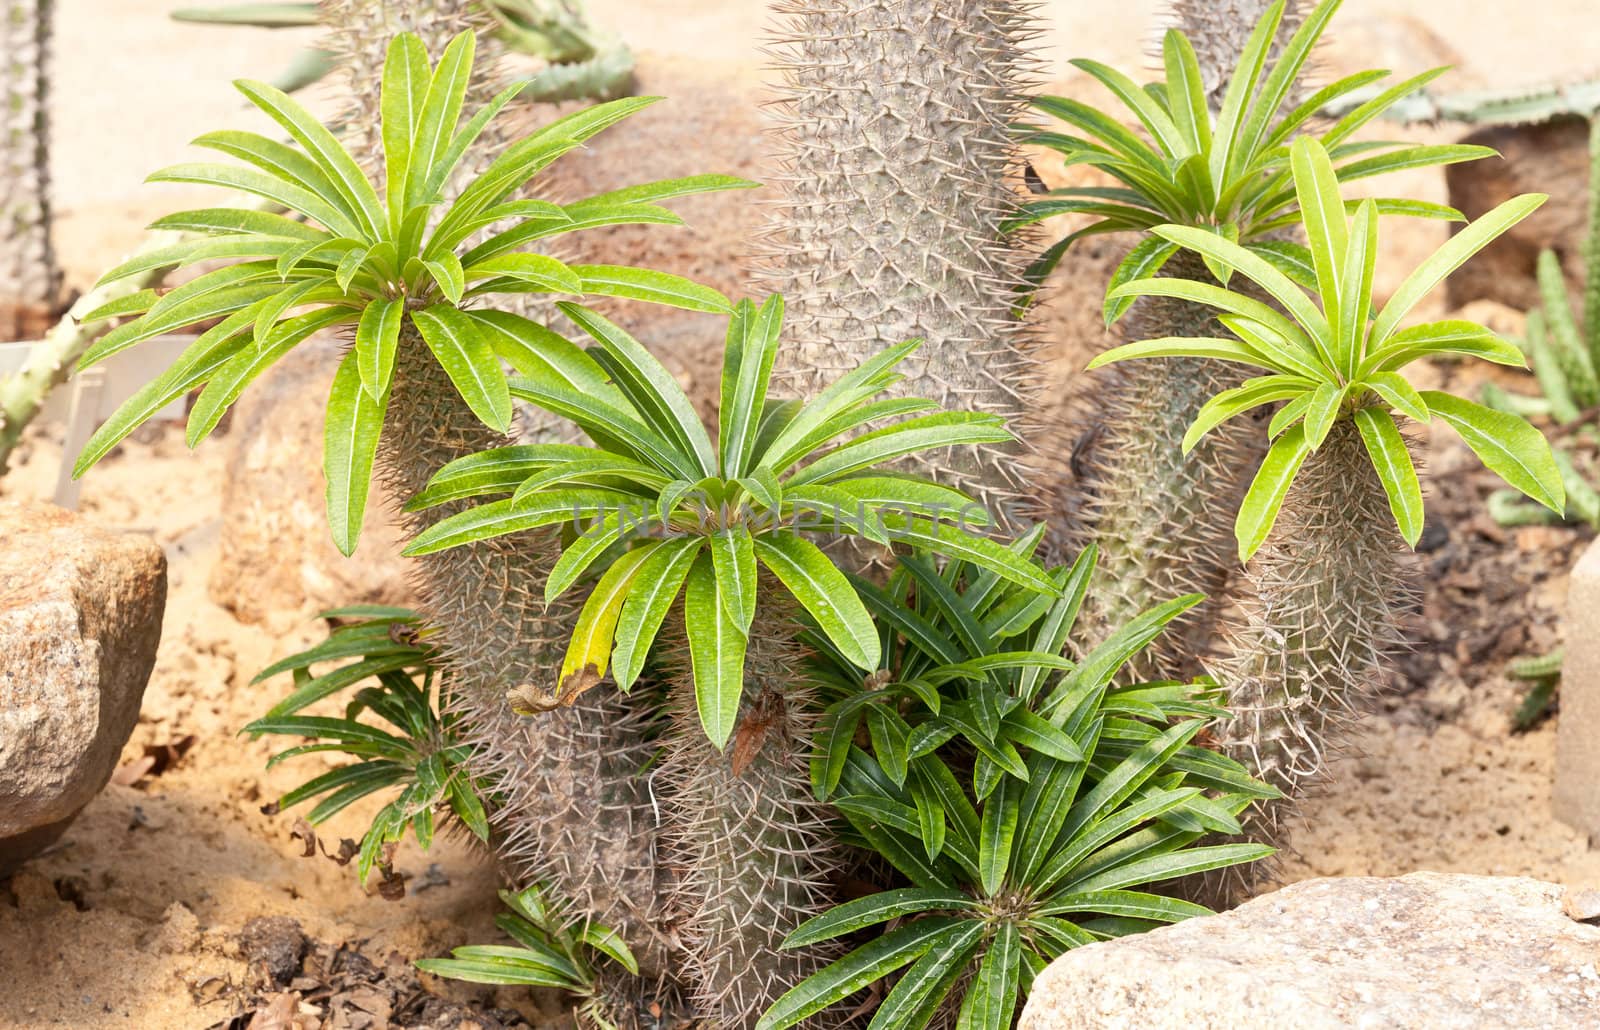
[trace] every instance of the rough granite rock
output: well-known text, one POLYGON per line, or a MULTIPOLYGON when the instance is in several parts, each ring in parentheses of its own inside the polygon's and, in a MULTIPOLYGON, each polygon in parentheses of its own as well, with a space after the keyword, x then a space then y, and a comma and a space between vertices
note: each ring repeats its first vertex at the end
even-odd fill
POLYGON ((52 843, 107 782, 134 727, 159 642, 167 588, 165 554, 147 535, 112 532, 68 511, 36 502, 0 502, 0 875, 52 843))
POLYGON ((1556 765, 1553 804, 1556 817, 1586 834, 1594 842, 1600 842, 1600 749, 1596 745, 1600 738, 1600 540, 1592 543, 1573 569, 1569 583, 1564 635, 1567 645, 1560 690, 1561 708, 1557 728, 1556 765))
POLYGON ((1562 912, 1563 887, 1530 879, 1422 873, 1395 878, 1335 878, 1301 882, 1249 902, 1231 912, 1069 951, 1035 981, 1020 1030, 1233 1030, 1244 1028, 1292 1030, 1536 1030, 1600 1027, 1600 927, 1575 922, 1562 912))
POLYGON ((322 466, 325 409, 331 381, 345 348, 336 340, 324 338, 294 349, 245 392, 235 408, 229 433, 219 558, 207 587, 213 600, 244 622, 298 621, 313 611, 357 603, 408 604, 412 599, 398 534, 386 516, 388 507, 378 495, 369 502, 358 551, 347 559, 335 547, 327 524, 322 466))

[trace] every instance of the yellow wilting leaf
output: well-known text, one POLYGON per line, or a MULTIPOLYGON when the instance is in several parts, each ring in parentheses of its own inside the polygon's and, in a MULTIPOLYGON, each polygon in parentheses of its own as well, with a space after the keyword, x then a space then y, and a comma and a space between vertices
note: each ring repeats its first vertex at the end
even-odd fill
POLYGON ((557 700, 559 704, 571 704, 581 694, 599 683, 605 676, 614 643, 616 626, 623 606, 642 561, 650 554, 651 548, 638 548, 625 553, 602 575, 581 611, 560 672, 557 700))

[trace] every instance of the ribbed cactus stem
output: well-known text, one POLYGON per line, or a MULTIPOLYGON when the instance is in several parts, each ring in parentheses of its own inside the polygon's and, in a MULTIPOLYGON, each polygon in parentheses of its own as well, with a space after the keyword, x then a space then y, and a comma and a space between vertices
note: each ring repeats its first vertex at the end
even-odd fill
MULTIPOLYGON (((1298 799, 1321 778, 1332 754, 1384 685, 1386 661, 1402 640, 1398 620, 1412 601, 1401 540, 1382 485, 1352 421, 1339 421, 1320 450, 1308 457, 1287 496, 1271 536, 1249 564, 1239 623, 1228 637, 1228 653, 1212 670, 1229 692, 1230 717, 1217 731, 1219 745, 1257 776, 1285 794, 1283 800, 1259 803, 1241 818, 1248 838, 1277 845, 1284 843, 1286 823, 1298 799)), ((1265 869, 1240 866, 1215 876, 1211 900, 1223 903, 1240 900, 1265 869)))
POLYGON ((61 288, 61 275, 52 243, 49 162, 49 127, 48 106, 51 40, 54 0, 5 0, 3 72, 3 136, 0 140, 0 277, 0 341, 22 339, 38 331, 39 316, 56 308, 61 288))
MULTIPOLYGON (((775 138, 782 202, 771 229, 767 285, 786 296, 793 341, 779 356, 794 394, 809 394, 889 345, 924 338, 923 348, 902 366, 901 394, 934 399, 947 408, 991 412, 1015 423, 1029 412, 1040 377, 1026 329, 1011 312, 1023 263, 1020 241, 1000 230, 1019 202, 1011 184, 1018 157, 1007 125, 1022 116, 1033 67, 1023 45, 1036 32, 1028 5, 1010 0, 782 0, 774 6, 783 40, 774 48, 781 129, 775 138)), ((1013 454, 1000 447, 921 457, 918 470, 972 491, 1003 515, 1025 490, 1013 454)))
POLYGON ((681 871, 672 902, 678 936, 683 940, 696 1012, 704 1025, 726 1030, 748 1030, 775 1000, 830 958, 827 949, 781 950, 783 937, 826 907, 837 854, 810 786, 809 767, 815 714, 810 690, 795 675, 803 654, 793 639, 797 631, 782 598, 763 587, 762 603, 749 637, 742 716, 726 749, 720 752, 704 735, 695 706, 693 681, 686 657, 678 658, 663 779, 670 788, 668 850, 671 864, 681 871))
MULTIPOLYGON (((545 607, 542 590, 560 546, 554 533, 535 532, 464 545, 416 560, 424 614, 438 628, 454 706, 465 715, 464 737, 472 745, 469 768, 503 795, 494 815, 502 851, 518 884, 536 880, 622 934, 644 967, 653 973, 664 969, 663 942, 655 931, 657 896, 652 812, 641 770, 652 755, 636 708, 614 690, 585 693, 579 704, 528 718, 513 711, 507 692, 526 684, 543 693, 553 686, 581 598, 570 594, 545 607)), ((378 459, 378 473, 396 504, 420 490, 432 473, 452 459, 507 443, 474 416, 408 321, 401 337, 378 459)), ((461 507, 455 504, 396 516, 413 536, 461 507)))

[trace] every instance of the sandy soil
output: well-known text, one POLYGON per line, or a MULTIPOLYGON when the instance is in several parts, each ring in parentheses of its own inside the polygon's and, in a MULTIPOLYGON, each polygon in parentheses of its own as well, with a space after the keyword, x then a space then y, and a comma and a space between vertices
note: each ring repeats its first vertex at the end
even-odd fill
MULTIPOLYGON (((291 915, 316 940, 410 960, 491 935, 493 871, 468 848, 445 843, 426 855, 404 849, 397 862, 411 888, 399 903, 362 891, 351 869, 302 855, 291 814, 268 817, 259 808, 307 774, 294 767, 263 773, 270 746, 235 736, 282 686, 248 687, 260 666, 318 635, 308 620, 281 631, 243 625, 208 599, 205 582, 216 559, 225 440, 190 456, 173 430, 143 432, 87 480, 81 508, 101 521, 152 533, 171 558, 172 589, 163 644, 138 728, 124 758, 194 735, 194 746, 161 775, 106 789, 53 850, 0 888, 0 1028, 211 1027, 247 1010, 253 992, 236 933, 255 915, 291 915)), ((1285 876, 1448 870, 1529 875, 1552 880, 1600 879, 1600 854, 1548 815, 1555 724, 1516 736, 1508 723, 1519 689, 1499 672, 1504 660, 1553 644, 1567 568, 1584 535, 1561 529, 1498 534, 1478 515, 1487 483, 1457 448, 1442 444, 1434 452, 1435 505, 1448 527, 1447 541, 1427 556, 1430 588, 1415 629, 1419 647, 1383 711, 1366 721, 1357 754, 1339 762, 1337 787, 1310 805, 1285 876), (1486 586, 1511 567, 1518 570, 1512 597, 1486 586)), ((178 26, 163 17, 169 0, 61 0, 56 159, 61 248, 72 284, 82 287, 137 242, 141 225, 188 196, 181 188, 138 185, 150 169, 188 157, 184 143, 203 130, 245 122, 229 77, 273 75, 308 35, 178 26)), ((768 22, 757 0, 592 0, 596 12, 621 26, 644 52, 641 87, 675 99, 641 121, 642 135, 590 154, 599 179, 621 182, 715 168, 760 177, 760 42, 768 22)), ((1515 16, 1501 0, 1348 0, 1329 65, 1384 63, 1402 71, 1455 61, 1463 84, 1527 82, 1593 70, 1579 46, 1591 23, 1590 0, 1550 0, 1535 23, 1515 16)), ((759 208, 701 200, 688 210, 693 228, 673 235, 615 232, 600 244, 734 290, 759 208)), ((1076 54, 1127 65, 1140 62, 1157 4, 1148 0, 1109 5, 1056 0, 1045 5, 1052 68, 1076 54)), ((1099 305, 1072 289, 1056 296, 1047 336, 1060 380, 1081 365, 1099 305)), ((33 434, 0 496, 49 496, 60 450, 44 431, 33 434)), ((709 362, 716 341, 689 322, 656 326, 691 375, 709 362)), ((441 991, 480 1006, 511 1004, 536 1017, 528 997, 434 984, 441 991)), ((1423 226, 1389 241, 1399 263, 1436 241, 1437 229, 1423 226)), ((356 836, 370 810, 355 808, 335 820, 325 836, 356 836)), ((1441 199, 1439 177, 1422 175, 1387 188, 1441 199)), ((1113 242, 1079 257, 1086 281, 1115 254, 1113 242)), ((1056 82, 1057 91, 1085 93, 1082 76, 1056 82)))

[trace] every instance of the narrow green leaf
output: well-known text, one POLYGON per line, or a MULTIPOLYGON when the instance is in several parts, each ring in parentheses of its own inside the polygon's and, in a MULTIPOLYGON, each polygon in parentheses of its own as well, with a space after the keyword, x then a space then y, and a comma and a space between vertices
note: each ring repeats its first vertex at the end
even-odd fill
POLYGON ((379 298, 370 302, 363 311, 357 326, 354 345, 362 387, 369 396, 375 399, 385 396, 390 385, 405 308, 404 299, 387 300, 379 298))
POLYGON ((646 301, 689 310, 726 314, 732 310, 727 299, 717 291, 682 277, 663 272, 626 266, 604 265, 574 265, 570 267, 582 280, 585 294, 646 301))
POLYGON ((482 540, 552 525, 577 522, 602 515, 625 505, 638 502, 636 497, 615 491, 595 489, 573 489, 542 494, 521 502, 508 499, 482 504, 443 519, 418 535, 402 552, 404 556, 415 557, 482 540))
POLYGON ((743 688, 743 672, 747 641, 744 632, 727 616, 721 588, 709 555, 702 553, 688 572, 684 610, 698 710, 702 726, 711 742, 720 750, 725 747, 737 723, 743 688))
POLYGON ((702 539, 692 537, 663 542, 640 567, 636 581, 623 607, 617 626, 617 642, 612 657, 614 678, 621 690, 628 691, 637 680, 668 611, 682 589, 692 564, 701 551, 702 539))
POLYGON ((369 239, 378 238, 385 221, 383 206, 371 184, 354 159, 329 130, 284 92, 265 83, 239 79, 235 84, 236 88, 288 132, 306 151, 333 183, 339 194, 357 216, 369 239))
POLYGON ((1019 810, 1022 787, 1007 778, 1001 780, 983 807, 979 841, 979 863, 982 887, 986 896, 993 897, 1000 893, 1009 869, 1013 842, 1019 817, 1019 810))
POLYGON ((719 593, 726 615, 736 623, 742 633, 748 634, 756 609, 757 571, 754 541, 747 526, 741 523, 730 528, 711 534, 709 540, 714 569, 719 585, 719 593))
POLYGON ((557 691, 562 701, 569 701, 597 685, 606 674, 615 641, 615 631, 622 608, 631 590, 641 564, 649 555, 651 548, 640 548, 622 553, 601 576, 581 609, 560 670, 557 691))
POLYGON ((1259 548, 1270 532, 1289 488, 1310 450, 1304 429, 1297 424, 1274 442, 1249 488, 1236 521, 1236 533, 1241 561, 1247 561, 1259 548))
POLYGON ((439 305, 411 312, 411 317, 428 347, 472 411, 489 427, 503 433, 509 430, 512 413, 510 392, 495 352, 472 319, 454 307, 439 305))
POLYGON ((397 235, 406 210, 407 183, 412 159, 412 148, 422 117, 430 75, 427 52, 419 37, 412 33, 401 33, 392 40, 387 53, 381 86, 381 131, 385 156, 386 188, 391 232, 397 235))
POLYGON ((781 946, 785 950, 807 947, 908 915, 949 910, 974 910, 975 904, 970 896, 959 891, 937 888, 910 887, 885 891, 837 905, 820 915, 807 920, 785 938, 781 946))
POLYGON ((1415 548, 1423 528, 1423 496, 1414 465, 1404 440, 1390 415, 1378 408, 1366 407, 1357 411, 1354 418, 1370 458, 1388 497, 1389 506, 1403 537, 1411 547, 1415 548))
POLYGON ((987 952, 963 1002, 957 1024, 958 1030, 1007 1030, 1016 1019, 1019 988, 1019 975, 1022 965, 1022 946, 1020 932, 1015 922, 1005 920, 996 927, 987 952))
POLYGON ((325 420, 324 469, 326 480, 326 505, 330 528, 336 545, 345 556, 352 555, 357 545, 369 492, 373 463, 383 425, 387 396, 381 394, 376 399, 362 388, 356 353, 349 353, 341 362, 331 388, 325 420))
POLYGON ((926 1027, 946 1002, 946 998, 967 967, 986 932, 986 926, 981 920, 966 920, 959 928, 953 930, 913 964, 897 981, 874 1015, 868 1030, 897 1030, 926 1027))
MULTIPOLYGON (((1318 282, 1318 288, 1331 341, 1342 341, 1344 337, 1340 321, 1343 311, 1342 294, 1345 284, 1341 283, 1349 245, 1349 231, 1339 190, 1339 180, 1327 153, 1313 137, 1303 135, 1293 143, 1291 154, 1294 184, 1318 282)), ((1344 367, 1342 360, 1336 367, 1344 367)))
POLYGON ((1409 275, 1395 291, 1380 312, 1369 332, 1373 348, 1382 346, 1394 331, 1401 319, 1436 286, 1471 257, 1543 204, 1548 196, 1541 194, 1528 194, 1506 201, 1460 230, 1409 275))
POLYGON ((849 662, 864 670, 876 670, 881 658, 880 643, 876 627, 852 584, 819 548, 791 532, 781 531, 757 537, 753 545, 755 554, 816 621, 849 662))
POLYGON ((755 1030, 786 1030, 915 960, 946 939, 950 931, 962 925, 965 921, 942 917, 931 917, 918 920, 875 939, 809 977, 783 995, 759 1020, 755 1030))
POLYGON ((436 199, 427 193, 429 182, 444 178, 436 175, 460 116, 471 73, 476 43, 475 33, 468 29, 456 35, 447 46, 430 78, 420 117, 417 122, 411 146, 405 206, 409 208, 425 205, 436 199))
POLYGON ((1562 514, 1565 507, 1565 489, 1548 441, 1540 432, 1520 417, 1490 409, 1439 391, 1422 391, 1421 395, 1429 410, 1450 424, 1486 466, 1513 487, 1558 514, 1562 514))
POLYGON ((1136 298, 1130 295, 1120 295, 1113 297, 1112 293, 1127 283, 1154 277, 1179 249, 1177 244, 1152 236, 1144 239, 1134 247, 1117 267, 1107 287, 1107 296, 1103 308, 1105 324, 1109 327, 1119 320, 1133 304, 1136 298))

